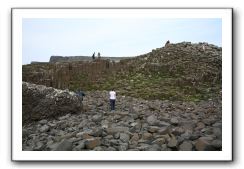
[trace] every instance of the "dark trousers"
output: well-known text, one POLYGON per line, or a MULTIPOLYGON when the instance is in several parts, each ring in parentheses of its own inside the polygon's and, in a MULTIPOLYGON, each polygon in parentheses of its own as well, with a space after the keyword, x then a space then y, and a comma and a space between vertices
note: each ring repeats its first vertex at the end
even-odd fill
POLYGON ((115 110, 115 100, 114 99, 110 99, 110 106, 111 110, 115 110))

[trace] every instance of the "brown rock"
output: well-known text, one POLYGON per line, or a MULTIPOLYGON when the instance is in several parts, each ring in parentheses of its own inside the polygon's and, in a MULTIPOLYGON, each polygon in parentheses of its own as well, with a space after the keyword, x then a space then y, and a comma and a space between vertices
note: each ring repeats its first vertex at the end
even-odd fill
POLYGON ((156 140, 151 143, 154 143, 160 145, 166 144, 165 143, 165 138, 157 138, 156 140))
POLYGON ((133 135, 130 141, 133 142, 138 142, 139 138, 140 140, 138 133, 137 133, 133 134, 133 135))
POLYGON ((212 138, 206 137, 202 137, 198 139, 195 144, 196 150, 201 151, 209 151, 214 150, 214 148, 210 143, 212 140, 212 138))
POLYGON ((144 140, 148 140, 152 139, 152 136, 154 136, 150 133, 143 133, 142 137, 144 140))
POLYGON ((149 126, 148 131, 152 133, 154 133, 158 131, 159 129, 159 127, 155 126, 149 126))
POLYGON ((88 149, 92 149, 100 145, 101 143, 100 138, 88 138, 90 139, 86 139, 85 143, 85 147, 88 149))
POLYGON ((178 144, 178 142, 176 138, 174 137, 170 139, 167 145, 168 147, 172 148, 176 148, 178 144))
POLYGON ((160 127, 158 131, 158 134, 163 135, 171 133, 170 132, 169 128, 167 127, 160 127))
POLYGON ((202 122, 198 122, 197 124, 197 128, 196 126, 195 130, 200 130, 204 128, 205 128, 205 124, 202 122))

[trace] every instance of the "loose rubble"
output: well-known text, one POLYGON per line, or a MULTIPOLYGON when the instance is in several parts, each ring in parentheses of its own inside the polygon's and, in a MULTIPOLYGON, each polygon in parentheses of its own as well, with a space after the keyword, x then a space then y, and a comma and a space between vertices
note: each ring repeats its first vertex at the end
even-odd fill
MULTIPOLYGON (((198 103, 177 101, 179 102, 155 100, 148 101, 127 96, 118 96, 116 102, 116 111, 109 111, 108 91, 95 91, 93 92, 86 92, 86 96, 83 101, 83 109, 74 114, 67 109, 65 114, 52 118, 48 118, 48 116, 40 116, 39 121, 35 121, 23 124, 23 150, 26 151, 222 151, 222 126, 221 101, 203 101, 198 103)), ((48 90, 54 91, 53 88, 48 90)))

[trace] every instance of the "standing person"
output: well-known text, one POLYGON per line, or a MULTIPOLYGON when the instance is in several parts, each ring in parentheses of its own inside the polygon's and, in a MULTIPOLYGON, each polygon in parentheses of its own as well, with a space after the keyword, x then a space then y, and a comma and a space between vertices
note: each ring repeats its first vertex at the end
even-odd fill
POLYGON ((170 43, 170 41, 168 39, 165 45, 165 47, 169 45, 170 43))
POLYGON ((79 95, 82 101, 83 101, 83 96, 84 98, 85 94, 84 92, 80 90, 79 93, 79 95))
POLYGON ((202 48, 204 52, 205 50, 205 45, 203 43, 202 48))
POLYGON ((109 93, 110 103, 111 112, 113 110, 115 110, 115 103, 116 97, 116 93, 113 88, 109 93))
POLYGON ((93 61, 95 58, 95 51, 92 56, 93 61))
POLYGON ((85 95, 85 93, 81 90, 79 90, 76 92, 80 100, 80 101, 82 105, 83 98, 85 95))

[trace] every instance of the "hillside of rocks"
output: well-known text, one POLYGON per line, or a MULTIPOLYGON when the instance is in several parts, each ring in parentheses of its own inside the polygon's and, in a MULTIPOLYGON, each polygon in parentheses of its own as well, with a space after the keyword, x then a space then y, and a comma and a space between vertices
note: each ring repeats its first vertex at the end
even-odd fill
POLYGON ((168 100, 194 101, 207 100, 221 97, 222 69, 222 48, 208 43, 199 43, 181 42, 183 43, 172 44, 159 48, 153 50, 146 54, 135 57, 122 59, 119 63, 111 60, 102 58, 88 61, 58 62, 57 58, 52 58, 57 62, 23 65, 23 81, 44 85, 60 89, 67 89, 75 91, 78 89, 85 91, 110 90, 113 88, 119 93, 124 95, 151 100, 157 99, 168 100))
POLYGON ((198 43, 183 42, 174 44, 170 43, 145 54, 134 57, 121 59, 117 61, 101 57, 93 60, 79 60, 79 57, 51 57, 50 62, 44 63, 35 62, 22 66, 23 77, 22 90, 22 107, 23 113, 22 120, 22 150, 27 151, 222 151, 222 48, 208 43, 198 43), (113 87, 117 94, 116 111, 110 111, 108 93, 113 87), (77 90, 83 90, 86 95, 83 99, 76 94, 77 90))
POLYGON ((104 89, 108 89, 110 85, 113 84, 114 88, 124 94, 136 97, 153 100, 153 99, 195 101, 217 98, 221 97, 222 69, 222 49, 219 47, 205 43, 193 44, 189 42, 183 42, 176 44, 170 44, 162 48, 156 49, 146 54, 131 59, 127 59, 122 61, 125 67, 115 73, 103 83, 104 89), (205 50, 202 49, 204 44, 205 50))
MULTIPOLYGON (((135 98, 128 96, 118 96, 116 103, 116 110, 110 112, 108 102, 108 91, 94 91, 88 92, 84 98, 82 110, 75 113, 67 110, 65 115, 61 113, 54 116, 42 116, 37 120, 23 125, 23 145, 22 149, 25 151, 218 151, 222 150, 222 127, 221 100, 215 101, 203 101, 196 103, 190 102, 159 100, 147 100, 135 98)), ((23 83, 33 89, 29 91, 36 93, 43 91, 37 88, 46 88, 43 86, 23 83)), ((51 90, 50 95, 54 98, 61 98, 52 92, 51 87, 44 90, 51 90)), ((67 91, 63 91, 63 99, 71 95, 67 91)), ((45 110, 48 108, 42 106, 39 110, 45 110)), ((42 99, 47 101, 51 98, 47 97, 42 99)), ((38 105, 42 105, 41 101, 38 105)), ((73 105, 71 102, 67 104, 73 105)))

